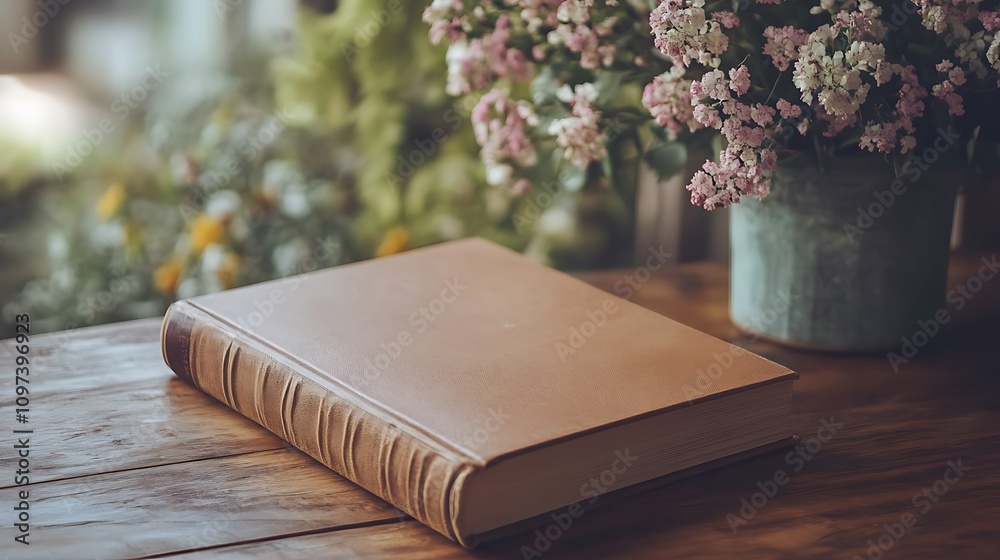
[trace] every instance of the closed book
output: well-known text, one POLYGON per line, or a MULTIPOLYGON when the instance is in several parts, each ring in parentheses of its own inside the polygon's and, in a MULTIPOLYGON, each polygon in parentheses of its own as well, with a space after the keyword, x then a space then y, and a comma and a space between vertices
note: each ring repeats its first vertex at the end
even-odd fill
POLYGON ((606 493, 640 488, 789 442, 792 381, 798 375, 786 368, 481 239, 467 239, 181 301, 170 307, 162 331, 163 358, 178 376, 294 445, 320 462, 465 547, 502 534, 543 514, 578 503, 595 503, 606 493))

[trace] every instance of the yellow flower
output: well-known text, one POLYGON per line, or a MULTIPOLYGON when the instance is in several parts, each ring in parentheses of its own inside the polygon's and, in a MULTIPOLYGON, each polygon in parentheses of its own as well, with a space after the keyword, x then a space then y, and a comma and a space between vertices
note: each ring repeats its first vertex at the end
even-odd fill
POLYGON ((193 222, 191 228, 191 247, 195 254, 201 254, 208 245, 219 242, 222 238, 225 232, 225 226, 220 220, 204 215, 199 215, 193 222))
POLYGON ((409 243, 410 242, 409 235, 405 227, 401 226, 397 226, 388 230, 376 250, 376 256, 381 257, 400 253, 410 248, 409 243))
POLYGON ((170 296, 175 295, 182 271, 182 266, 177 260, 171 260, 157 268, 153 274, 154 285, 158 291, 166 295, 170 296))
POLYGON ((127 250, 132 251, 138 251, 141 247, 143 236, 143 232, 140 225, 133 221, 129 221, 125 224, 124 233, 124 245, 127 250))
POLYGON ((235 284, 235 280, 240 264, 240 257, 233 253, 229 253, 225 257, 221 265, 216 273, 219 281, 225 289, 232 288, 235 284))
POLYGON ((121 182, 117 181, 109 185, 98 201, 96 209, 99 216, 106 220, 115 216, 119 211, 125 199, 126 194, 124 185, 121 182))

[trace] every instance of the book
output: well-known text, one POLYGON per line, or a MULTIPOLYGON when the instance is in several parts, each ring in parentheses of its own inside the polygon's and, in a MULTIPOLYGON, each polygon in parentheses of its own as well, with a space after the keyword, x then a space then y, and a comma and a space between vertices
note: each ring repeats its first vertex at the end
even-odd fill
POLYGON ((470 547, 558 509, 599 502, 604 494, 642 487, 787 444, 792 438, 790 418, 793 371, 484 240, 472 238, 176 302, 166 313, 161 338, 165 361, 178 376, 455 542, 470 547))

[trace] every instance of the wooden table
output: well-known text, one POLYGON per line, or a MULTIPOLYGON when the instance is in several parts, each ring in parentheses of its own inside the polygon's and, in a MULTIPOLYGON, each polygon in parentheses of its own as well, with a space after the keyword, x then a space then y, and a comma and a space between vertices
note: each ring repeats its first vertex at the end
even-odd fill
MULTIPOLYGON (((894 373, 884 355, 841 356, 799 352, 750 339, 736 331, 727 319, 727 271, 716 264, 696 264, 669 269, 642 286, 634 301, 712 334, 744 345, 801 373, 794 399, 794 428, 807 444, 825 422, 843 426, 807 460, 790 460, 778 452, 689 479, 586 513, 542 554, 546 558, 868 558, 869 540, 889 547, 882 558, 1000 559, 1000 370, 998 366, 1000 278, 981 292, 917 358, 894 373), (782 470, 790 480, 762 505, 758 489, 782 470), (934 502, 920 496, 923 489, 947 491, 934 502), (950 460, 970 469, 960 477, 948 471, 950 460), (754 512, 742 505, 744 499, 762 506, 754 512)), ((159 320, 153 319, 34 337, 29 424, 14 423, 14 343, 0 342, 0 416, 3 428, 0 499, 0 558, 433 558, 524 558, 526 547, 545 548, 533 534, 523 534, 471 551, 463 550, 175 378, 159 357, 159 320), (30 486, 14 487, 13 429, 30 427, 30 486), (14 510, 21 489, 30 494, 30 546, 15 543, 14 510)), ((583 275, 586 280, 609 290, 627 270, 583 275)), ((962 259, 953 269, 953 286, 975 271, 975 259, 962 259)))

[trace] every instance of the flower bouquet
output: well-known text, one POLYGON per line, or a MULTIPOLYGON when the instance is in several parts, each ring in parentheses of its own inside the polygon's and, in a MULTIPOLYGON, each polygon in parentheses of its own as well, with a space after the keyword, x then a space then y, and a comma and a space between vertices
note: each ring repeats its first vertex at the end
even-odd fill
POLYGON ((432 42, 448 42, 449 92, 479 98, 473 121, 490 182, 524 194, 534 185, 541 154, 551 155, 558 166, 586 168, 589 175, 613 176, 623 161, 619 144, 630 143, 663 178, 681 172, 691 145, 712 146, 711 155, 688 180, 691 202, 711 211, 751 199, 730 213, 733 260, 731 313, 738 326, 801 346, 838 350, 886 349, 942 300, 955 181, 934 176, 988 164, 999 120, 1000 2, 993 0, 732 0, 595 1, 591 0, 435 0, 424 13, 432 42), (771 303, 783 292, 799 302, 776 314, 771 303))
POLYGON ((551 142, 566 162, 584 166, 608 156, 606 144, 626 127, 648 129, 641 147, 646 152, 663 149, 653 138, 670 141, 705 129, 722 138, 718 161, 707 161, 688 185, 693 203, 709 209, 729 206, 747 195, 763 199, 769 192, 771 176, 783 151, 814 149, 820 157, 853 150, 895 157, 898 166, 934 141, 939 129, 952 126, 965 142, 978 139, 982 123, 994 120, 1000 50, 1000 15, 995 2, 974 0, 905 0, 891 1, 817 0, 813 2, 665 0, 659 2, 572 0, 435 0, 424 13, 433 43, 448 41, 449 93, 477 95, 481 100, 473 117, 491 183, 523 192, 531 185, 521 174, 537 162, 538 145, 551 142))

